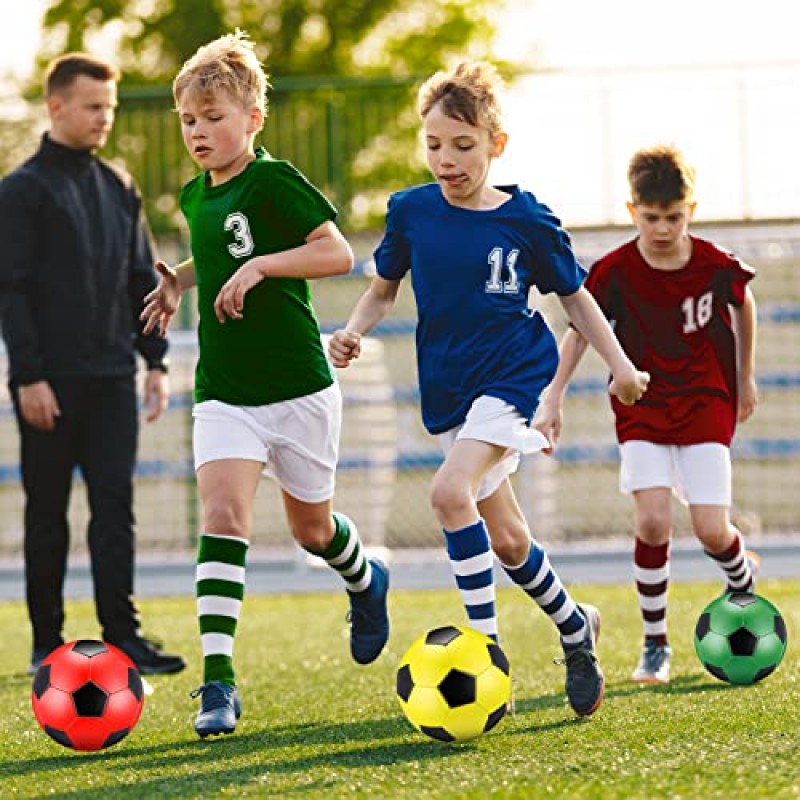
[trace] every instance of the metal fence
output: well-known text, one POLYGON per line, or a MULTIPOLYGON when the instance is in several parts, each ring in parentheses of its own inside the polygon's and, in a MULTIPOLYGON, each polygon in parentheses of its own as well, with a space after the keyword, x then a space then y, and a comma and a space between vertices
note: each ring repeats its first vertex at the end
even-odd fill
MULTIPOLYGON (((440 532, 428 502, 430 480, 441 459, 435 444, 422 428, 419 415, 413 340, 414 308, 409 286, 403 285, 395 314, 378 328, 361 363, 340 373, 345 403, 341 460, 337 486, 337 507, 355 518, 369 545, 399 548, 440 547, 440 532)), ((750 536, 799 531, 800 505, 796 499, 800 476, 800 280, 800 222, 777 225, 727 226, 696 231, 732 249, 759 269, 753 287, 759 304, 758 377, 762 402, 754 418, 741 428, 734 444, 734 518, 750 536)), ((617 490, 617 455, 603 369, 598 359, 590 355, 582 364, 566 404, 564 438, 555 458, 528 456, 513 480, 520 502, 536 536, 546 543, 601 542, 631 533, 631 501, 617 490)), ((136 485, 136 517, 140 551, 187 550, 194 546, 200 515, 191 463, 190 398, 195 351, 194 332, 184 329, 172 336, 172 403, 166 416, 153 425, 143 425, 136 485)), ((0 397, 0 555, 19 555, 22 541, 22 497, 19 481, 16 431, 5 389, 0 397)), ((357 276, 314 282, 315 304, 326 333, 344 320, 368 281, 363 258, 357 276)), ((258 495, 253 542, 260 549, 279 550, 291 545, 275 484, 265 480, 258 495)), ((630 235, 627 229, 575 231, 576 250, 586 264, 630 235)), ((87 513, 81 480, 76 481, 71 519, 74 526, 72 551, 84 551, 87 513)), ((559 335, 564 329, 563 311, 549 297, 540 302, 543 311, 559 335)), ((689 535, 685 510, 676 503, 678 536, 689 535)), ((186 304, 189 314, 193 297, 187 295, 186 304)))
MULTIPOLYGON (((412 109, 412 79, 292 79, 279 79, 269 95, 269 114, 258 141, 277 157, 291 162, 335 203, 341 214, 340 222, 352 228, 367 226, 384 212, 386 185, 399 185, 420 169, 414 148, 417 121, 412 109), (373 196, 380 189, 380 198, 373 196)), ((105 154, 111 158, 119 158, 140 184, 152 227, 158 236, 173 235, 182 227, 177 201, 180 188, 197 170, 186 152, 169 86, 122 89, 120 108, 105 154)))
MULTIPOLYGON (((616 219, 611 211, 623 205, 615 175, 624 180, 624 158, 667 119, 683 119, 662 109, 641 115, 638 129, 629 131, 619 113, 644 79, 659 87, 647 95, 683 108, 689 96, 697 108, 686 131, 676 129, 676 138, 699 137, 704 127, 719 131, 703 114, 725 122, 726 142, 739 150, 720 158, 718 140, 709 148, 710 169, 698 164, 700 174, 729 189, 733 204, 722 209, 732 217, 785 215, 790 188, 797 185, 797 164, 777 157, 800 129, 800 117, 783 101, 797 81, 797 64, 779 71, 706 70, 699 76, 683 72, 625 76, 620 84, 607 75, 532 75, 518 87, 529 101, 515 102, 511 121, 530 161, 516 179, 541 189, 544 199, 584 221, 616 219), (526 126, 522 113, 530 108, 548 124, 526 126), (563 150, 580 184, 562 178, 563 150), (589 168, 598 167, 604 172, 596 181, 589 168)), ((387 189, 416 170, 416 117, 410 104, 415 80, 358 81, 325 79, 304 82, 277 80, 271 94, 272 111, 262 138, 272 152, 293 162, 344 211, 342 225, 355 247, 360 267, 355 276, 313 283, 317 311, 326 332, 345 320, 368 279, 363 272, 377 234, 365 223, 383 214, 387 189)), ((401 548, 439 546, 441 536, 428 502, 428 486, 441 457, 420 424, 413 343, 414 308, 409 286, 402 287, 396 314, 379 327, 364 363, 341 374, 346 408, 336 505, 356 519, 370 544, 401 548)), ((779 224, 740 223, 696 230, 738 253, 760 270, 753 287, 761 309, 757 364, 762 403, 754 418, 741 428, 734 445, 734 512, 737 522, 751 535, 799 530, 800 412, 800 222, 791 219, 779 224)), ((545 542, 597 541, 631 532, 630 501, 617 492, 617 456, 601 363, 590 355, 582 364, 566 406, 564 438, 555 458, 525 458, 513 483, 535 534, 545 542)), ((194 361, 192 296, 181 311, 184 331, 173 338, 172 406, 163 420, 143 426, 136 484, 136 510, 140 550, 183 550, 193 547, 200 516, 190 456, 190 394, 194 361)), ((195 171, 184 149, 168 89, 125 90, 108 155, 120 157, 140 183, 163 254, 172 261, 186 253, 186 244, 176 205, 179 188, 195 171)), ((22 541, 22 495, 19 483, 17 434, 5 387, 0 390, 0 555, 20 555, 22 541)), ((266 481, 259 492, 253 540, 261 548, 285 548, 289 538, 276 488, 266 481)), ((628 228, 574 229, 577 253, 586 264, 631 234, 628 228)), ((85 550, 86 503, 79 480, 74 490, 73 551, 85 550)), ((540 306, 559 335, 564 329, 563 311, 547 297, 540 306)), ((687 535, 686 513, 677 505, 679 535, 687 535)))
MULTIPOLYGON (((788 157, 800 135, 800 106, 793 101, 800 81, 799 62, 779 65, 531 73, 519 75, 510 83, 505 105, 510 141, 505 155, 492 168, 496 180, 530 185, 573 226, 625 222, 627 160, 636 148, 657 142, 671 142, 682 148, 698 171, 698 220, 789 218, 796 216, 796 188, 800 179, 800 160, 788 157)), ((414 89, 420 78, 397 79, 277 78, 270 94, 270 113, 260 139, 275 156, 291 161, 334 201, 347 233, 379 227, 388 192, 426 174, 421 165, 414 89)), ((141 184, 152 225, 160 237, 180 231, 181 223, 176 205, 179 188, 195 171, 186 155, 168 87, 123 88, 118 116, 107 153, 122 160, 141 184)))

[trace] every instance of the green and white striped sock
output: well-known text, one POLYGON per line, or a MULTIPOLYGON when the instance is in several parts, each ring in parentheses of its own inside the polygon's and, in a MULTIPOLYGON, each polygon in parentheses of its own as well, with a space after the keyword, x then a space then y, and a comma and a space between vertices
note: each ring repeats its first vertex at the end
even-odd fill
POLYGON ((204 533, 200 538, 196 574, 197 609, 204 664, 204 684, 216 679, 230 685, 235 685, 235 675, 232 661, 234 638, 244 593, 246 556, 248 545, 247 540, 237 537, 204 533))
POLYGON ((335 532, 333 538, 324 552, 316 552, 309 550, 312 554, 321 557, 330 566, 340 574, 346 583, 347 590, 356 593, 366 591, 370 584, 372 577, 372 570, 371 565, 366 556, 355 525, 346 515, 334 511, 333 516, 335 527, 335 532))

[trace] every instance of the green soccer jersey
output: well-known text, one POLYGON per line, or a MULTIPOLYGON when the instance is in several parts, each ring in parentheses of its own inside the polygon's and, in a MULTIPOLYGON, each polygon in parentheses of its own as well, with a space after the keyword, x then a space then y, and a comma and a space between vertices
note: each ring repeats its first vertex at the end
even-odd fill
POLYGON ((221 325, 214 314, 214 301, 225 282, 250 258, 291 249, 303 245, 308 234, 321 224, 336 217, 336 210, 312 184, 288 162, 274 159, 262 148, 256 149, 256 158, 241 173, 221 185, 208 185, 205 172, 184 186, 179 201, 189 226, 197 282, 199 357, 196 369, 195 402, 213 399, 240 406, 265 405, 311 394, 332 385, 334 379, 321 342, 319 325, 312 305, 310 287, 306 279, 266 278, 246 294, 242 320, 228 319, 221 325))

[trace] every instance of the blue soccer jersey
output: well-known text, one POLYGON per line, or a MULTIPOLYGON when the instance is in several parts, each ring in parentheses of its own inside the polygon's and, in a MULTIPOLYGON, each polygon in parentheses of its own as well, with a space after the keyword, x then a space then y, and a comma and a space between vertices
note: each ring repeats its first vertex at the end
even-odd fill
POLYGON ((528 421, 533 417, 542 390, 550 383, 558 364, 556 340, 542 316, 528 306, 529 289, 534 286, 542 293, 572 294, 580 288, 587 273, 575 258, 568 235, 552 212, 529 193, 514 186, 500 187, 510 198, 495 210, 473 210, 448 204, 437 184, 430 183, 395 193, 389 201, 384 238, 374 253, 378 275, 387 280, 399 280, 410 270, 418 313, 416 344, 423 423, 429 432, 437 435, 462 423, 474 399, 483 395, 497 397, 515 406, 528 421))

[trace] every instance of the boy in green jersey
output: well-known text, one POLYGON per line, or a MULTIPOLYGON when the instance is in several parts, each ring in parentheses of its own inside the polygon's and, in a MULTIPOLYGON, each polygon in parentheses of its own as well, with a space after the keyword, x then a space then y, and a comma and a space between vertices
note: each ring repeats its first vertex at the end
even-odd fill
POLYGON ((341 394, 325 356, 307 280, 350 272, 353 252, 335 224, 336 211, 321 193, 287 162, 273 159, 253 142, 265 119, 267 78, 246 35, 237 31, 203 46, 187 61, 174 81, 173 89, 186 149, 203 171, 184 187, 179 200, 190 229, 192 258, 173 269, 159 262, 160 284, 146 299, 142 316, 147 332, 158 327, 163 335, 176 311, 183 290, 197 285, 199 320, 199 357, 196 369, 193 450, 203 514, 196 578, 198 614, 204 660, 204 682, 192 695, 203 697, 194 727, 200 736, 232 732, 242 711, 232 663, 233 642, 244 590, 245 565, 255 494, 262 471, 278 481, 293 538, 309 552, 321 557, 343 577, 350 598, 351 654, 359 664, 376 660, 390 634, 387 611, 388 571, 380 561, 366 557, 353 521, 331 509, 341 420, 341 394))

